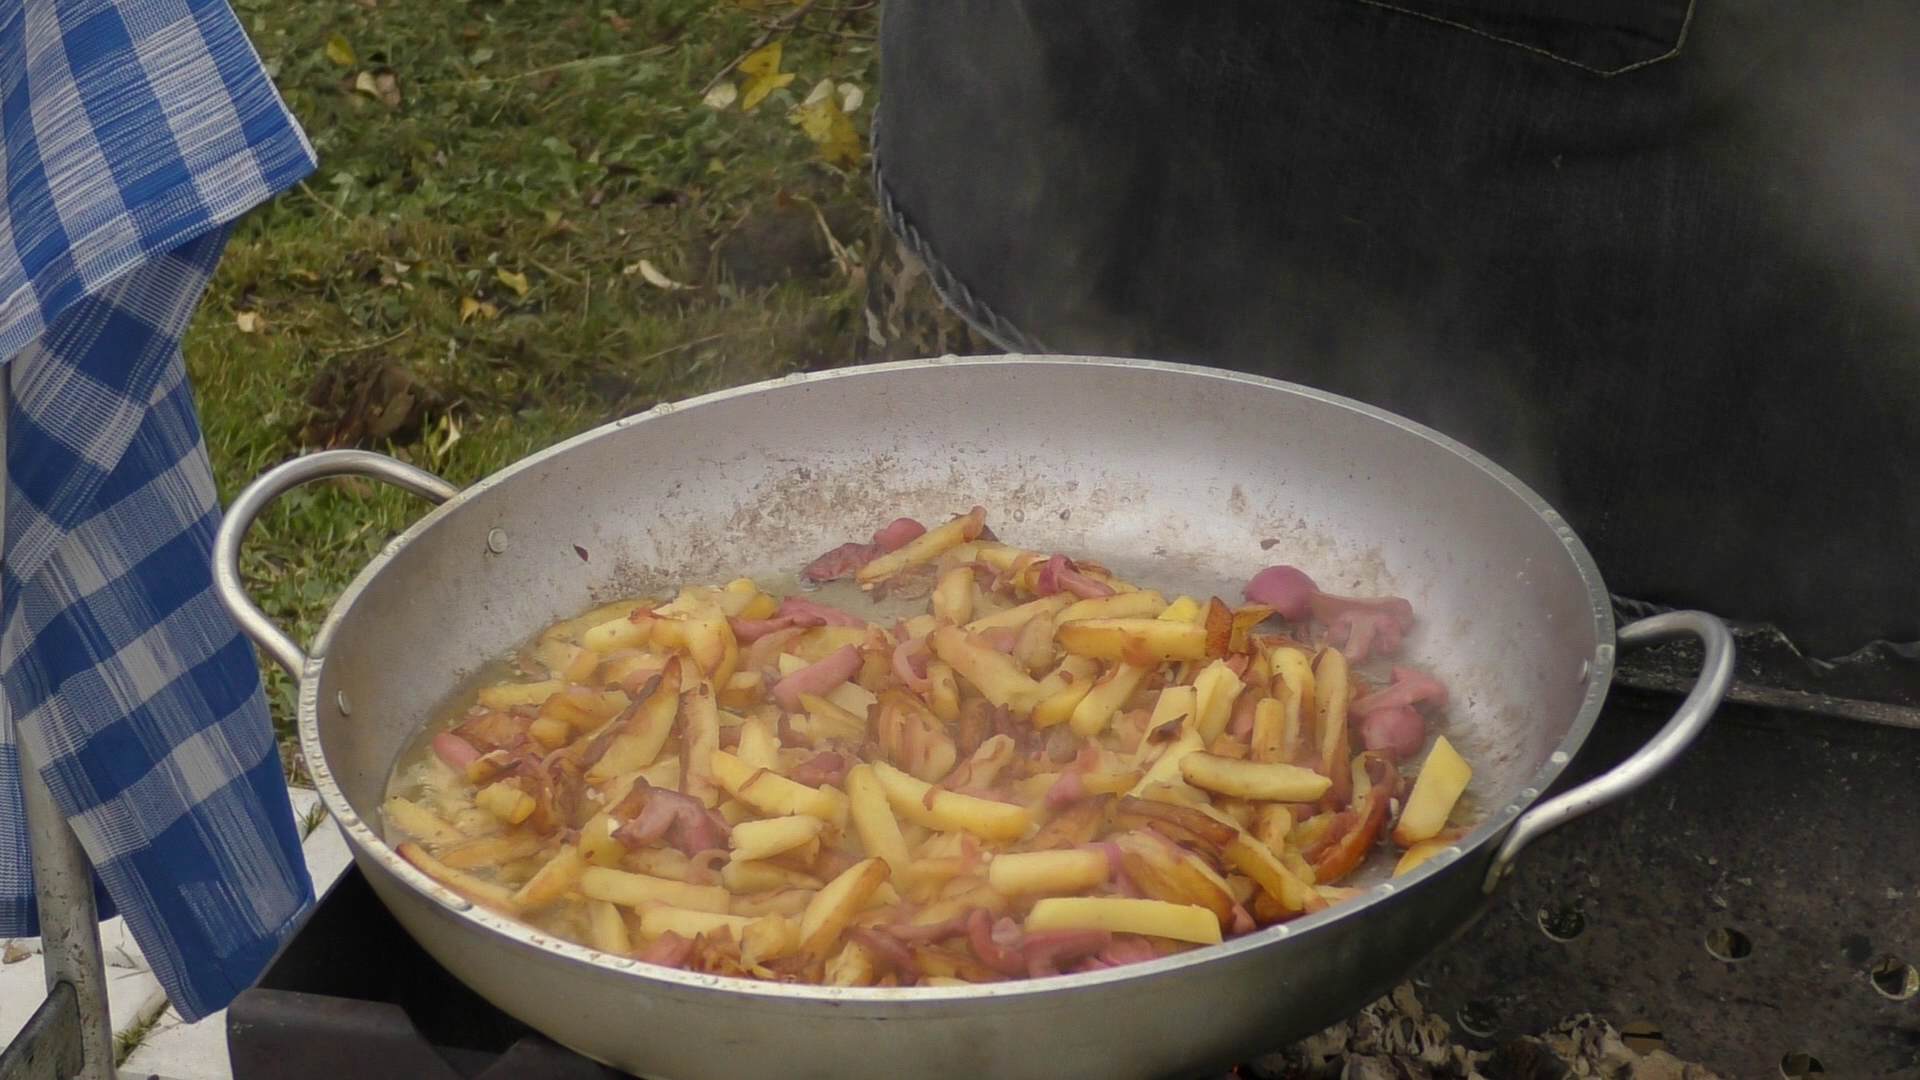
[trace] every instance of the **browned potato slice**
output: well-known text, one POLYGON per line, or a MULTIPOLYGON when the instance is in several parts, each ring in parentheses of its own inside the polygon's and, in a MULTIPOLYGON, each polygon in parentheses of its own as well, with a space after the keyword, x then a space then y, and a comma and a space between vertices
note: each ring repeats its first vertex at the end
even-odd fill
POLYGON ((1204 752, 1184 755, 1179 762, 1180 775, 1195 787, 1243 799, 1291 802, 1312 802, 1323 796, 1332 784, 1329 778, 1311 770, 1288 764, 1238 760, 1204 752))
POLYGON ((580 634, 580 644, 584 649, 604 655, 615 650, 640 647, 650 640, 654 619, 650 616, 637 621, 626 615, 620 615, 586 629, 580 634))
POLYGON ((587 867, 587 862, 576 847, 564 846, 514 894, 512 903, 521 910, 533 910, 554 902, 578 883, 587 867))
POLYGON ((1310 877, 1304 881, 1292 871, 1261 842, 1243 832, 1236 836, 1226 847, 1225 856, 1228 862, 1255 882, 1279 907, 1282 912, 1292 914, 1318 910, 1324 903, 1313 891, 1310 877))
POLYGON ((450 848, 441 854, 440 859, 446 865, 455 869, 468 870, 497 866, 533 855, 540 850, 544 843, 540 836, 531 832, 516 830, 473 838, 450 848))
POLYGON ((1205 627, 1187 623, 1170 622, 1160 618, 1129 618, 1125 619, 1091 619, 1059 624, 1057 631, 1058 642, 1067 652, 1099 659, 1123 660, 1130 664, 1150 665, 1170 661, 1199 660, 1207 656, 1207 633, 1205 627))
POLYGON ((1151 830, 1133 830, 1114 837, 1114 843, 1120 848, 1122 863, 1135 884, 1149 897, 1176 903, 1198 905, 1212 912, 1224 928, 1232 924, 1234 899, 1225 881, 1199 858, 1151 830))
POLYGON ((779 762, 780 743, 771 726, 762 719, 752 718, 741 725, 740 736, 734 753, 744 763, 753 768, 776 768, 779 762))
POLYGON ((976 634, 988 629, 1001 628, 1018 629, 1034 619, 1044 616, 1055 616, 1072 603, 1072 596, 1063 594, 1039 598, 987 615, 979 616, 962 627, 968 635, 976 634))
POLYGON ((716 750, 710 754, 711 769, 718 782, 742 802, 768 816, 805 814, 838 824, 844 823, 847 809, 846 796, 832 787, 814 788, 795 782, 766 769, 755 769, 726 751, 716 750))
POLYGON ((960 566, 945 571, 940 578, 930 598, 931 611, 936 620, 957 625, 966 623, 971 618, 974 604, 975 584, 974 574, 971 568, 960 566))
POLYGON ((869 986, 874 984, 880 969, 871 953, 857 941, 849 941, 826 961, 822 981, 827 986, 869 986))
POLYGON ((467 840, 466 834, 419 804, 400 796, 390 796, 382 806, 387 821, 412 838, 432 844, 459 844, 467 840))
POLYGON ((1436 836, 1445 828, 1447 819, 1459 797, 1470 783, 1473 771, 1444 736, 1439 736, 1418 774, 1393 833, 1393 840, 1404 847, 1436 836))
POLYGON ((1062 623, 1091 619, 1150 618, 1158 617, 1168 606, 1160 593, 1149 590, 1121 592, 1108 596, 1076 601, 1058 613, 1055 622, 1062 623))
POLYGON ((863 763, 852 768, 847 777, 845 788, 850 801, 850 815, 866 854, 884 859, 888 863, 894 879, 903 882, 908 880, 909 853, 897 819, 870 765, 863 763))
POLYGON ((512 890, 447 866, 431 856, 416 843, 409 841, 399 845, 397 850, 400 855, 434 880, 472 901, 497 910, 512 910, 512 890))
POLYGON ((476 695, 478 703, 491 709, 505 709, 520 705, 539 705, 552 695, 566 688, 566 684, 557 679, 529 683, 511 684, 482 688, 476 695))
POLYGON ((1074 898, 1070 897, 1052 897, 1038 900, 1023 924, 1028 932, 1052 930, 1095 930, 1146 935, 1203 945, 1220 943, 1223 939, 1220 921, 1207 908, 1157 900, 1111 897, 1074 898))
POLYGON ((1070 849, 999 854, 988 866, 988 882, 996 891, 1009 896, 1045 894, 1064 895, 1076 893, 1104 883, 1108 880, 1110 867, 1106 853, 1100 850, 1070 849))
POLYGON ((1066 655, 1053 670, 1040 680, 1036 706, 1032 710, 1031 721, 1036 728, 1046 728, 1068 721, 1075 710, 1091 691, 1099 672, 1098 662, 1086 657, 1066 655))
POLYGON ((781 817, 741 822, 732 829, 730 839, 732 857, 737 860, 755 860, 768 858, 818 840, 825 826, 825 821, 804 814, 781 817))
POLYGON ((654 763, 671 732, 679 710, 682 666, 680 658, 674 656, 663 668, 653 691, 635 705, 626 719, 617 722, 617 733, 600 760, 589 769, 586 776, 589 783, 596 783, 645 768, 654 763))
POLYGON ((738 667, 740 654, 737 642, 724 615, 715 609, 709 613, 690 619, 686 626, 687 648, 695 665, 715 686, 724 686, 738 667))
POLYGON ((491 814, 505 824, 516 826, 530 817, 537 805, 533 797, 504 781, 500 781, 481 789, 474 796, 475 805, 491 814))
POLYGON ((948 550, 978 537, 985 524, 985 509, 977 506, 967 514, 931 529, 896 550, 873 559, 855 573, 855 580, 863 586, 871 586, 907 568, 931 561, 948 550))
POLYGON ((589 900, 588 907, 589 940, 593 947, 602 951, 624 956, 631 951, 631 943, 625 919, 618 907, 607 901, 589 900))
POLYGON ((931 783, 939 780, 951 771, 957 758, 957 749, 939 719, 915 698, 903 691, 889 690, 880 698, 880 710, 874 724, 874 733, 882 755, 888 761, 921 780, 931 783))
POLYGON ((1239 676, 1224 661, 1215 660, 1200 671, 1193 684, 1196 696, 1194 708, 1194 722, 1203 742, 1210 744, 1226 730, 1236 701, 1245 687, 1239 676))
POLYGON ((1116 665, 1094 684, 1074 706, 1069 717, 1070 729, 1077 735, 1090 738, 1104 730, 1125 702, 1134 694, 1150 672, 1150 667, 1122 663, 1116 665))
POLYGON ((1297 763, 1307 755, 1309 747, 1317 746, 1312 729, 1317 712, 1315 683, 1309 659, 1305 653, 1297 649, 1281 646, 1270 651, 1268 657, 1274 672, 1270 685, 1273 697, 1281 702, 1284 713, 1284 723, 1281 729, 1284 756, 1271 759, 1297 763))
MULTIPOLYGON (((1347 715, 1350 698, 1349 666, 1343 654, 1337 649, 1330 646, 1323 650, 1314 666, 1315 692, 1315 734, 1322 764, 1332 771, 1344 771, 1340 765, 1348 759, 1343 750, 1347 734, 1347 715)), ((1336 786, 1342 785, 1336 777, 1336 786)))
POLYGON ((746 916, 761 917, 773 914, 795 917, 801 915, 810 903, 817 889, 813 888, 781 888, 776 890, 759 892, 749 895, 741 895, 734 898, 732 909, 734 914, 746 916))
POLYGON ((953 668, 943 660, 933 659, 928 664, 928 678, 931 688, 927 696, 929 707, 943 722, 951 724, 958 720, 960 714, 959 691, 958 684, 953 668))
POLYGON ((1009 657, 986 645, 975 643, 959 628, 947 626, 935 630, 929 639, 935 655, 995 705, 1003 705, 1019 713, 1029 712, 1037 701, 1040 691, 1039 685, 1009 657))
POLYGON ((742 965, 752 970, 767 960, 778 959, 792 954, 799 947, 799 926, 783 913, 772 913, 757 918, 742 932, 740 942, 742 965))
MULTIPOLYGON (((726 864, 721 871, 721 883, 730 892, 739 895, 789 889, 815 890, 821 887, 821 882, 811 875, 785 867, 759 861, 742 861, 737 859, 726 864)), ((779 820, 814 820, 804 818, 779 820)), ((735 909, 736 914, 748 913, 735 909)))
POLYGON ((907 820, 935 829, 950 831, 963 830, 983 839, 1013 840, 1025 835, 1031 824, 1030 814, 1025 807, 933 788, 928 784, 885 763, 873 763, 872 770, 895 812, 907 820))
POLYGON ((1436 838, 1419 841, 1408 847, 1393 869, 1393 876, 1397 877, 1409 873, 1455 842, 1452 838, 1436 838))
POLYGON ((687 938, 716 934, 723 929, 729 930, 737 939, 754 919, 743 916, 674 907, 663 903, 649 902, 639 909, 642 936, 650 941, 668 932, 673 932, 687 938))
POLYGON ((709 808, 716 807, 721 800, 721 790, 712 771, 711 756, 719 747, 719 714, 712 688, 705 678, 696 676, 680 695, 680 707, 685 763, 682 781, 684 793, 698 799, 709 808))
POLYGON ((853 865, 816 893, 801 918, 799 951, 813 956, 826 957, 842 933, 890 874, 887 864, 879 858, 869 858, 853 865))
POLYGON ((723 913, 729 911, 729 892, 721 886, 705 886, 602 867, 590 866, 582 868, 578 881, 579 890, 590 899, 601 900, 636 908, 652 901, 692 910, 723 913))

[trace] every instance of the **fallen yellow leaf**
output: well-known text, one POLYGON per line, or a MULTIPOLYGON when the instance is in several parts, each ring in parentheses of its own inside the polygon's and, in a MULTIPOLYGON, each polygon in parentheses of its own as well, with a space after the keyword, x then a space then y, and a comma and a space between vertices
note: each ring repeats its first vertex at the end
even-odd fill
POLYGON ((477 317, 482 321, 491 321, 499 316, 498 309, 490 303, 481 302, 469 296, 461 296, 459 303, 459 309, 460 321, 464 324, 477 317))
POLYGON ((671 279, 646 258, 630 266, 623 268, 623 272, 629 275, 637 273, 645 282, 657 288, 670 291, 688 289, 690 286, 671 279))
POLYGON ((356 75, 353 89, 377 100, 381 97, 372 72, 362 70, 356 75))
POLYGON ((325 55, 337 67, 352 67, 355 63, 355 55, 349 42, 342 34, 335 32, 329 36, 324 46, 325 55))
POLYGON ((774 90, 790 84, 796 78, 793 73, 781 73, 780 68, 782 60, 782 42, 775 41, 748 54, 736 67, 746 78, 741 91, 741 107, 743 111, 752 110, 774 90))
POLYGON ((250 334, 258 332, 264 328, 265 322, 258 313, 247 311, 243 311, 236 314, 235 320, 236 328, 242 333, 250 334))
POLYGON ((863 156, 861 137, 829 88, 827 92, 811 103, 796 107, 790 117, 816 145, 823 162, 848 169, 858 165, 863 156))
POLYGON ((724 81, 714 86, 703 98, 703 104, 716 111, 723 111, 736 102, 739 96, 738 89, 732 81, 724 81))
POLYGON ((496 278, 520 296, 525 296, 530 288, 530 282, 524 274, 503 269, 497 269, 496 278))

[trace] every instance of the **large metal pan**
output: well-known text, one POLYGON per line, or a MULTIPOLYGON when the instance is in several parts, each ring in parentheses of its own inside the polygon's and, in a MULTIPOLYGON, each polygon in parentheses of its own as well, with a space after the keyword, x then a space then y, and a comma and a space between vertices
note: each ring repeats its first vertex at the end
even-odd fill
POLYGON ((631 1072, 667 1080, 836 1077, 877 1069, 912 1077, 1154 1078, 1200 1072, 1318 1029, 1369 1001, 1475 916, 1517 852, 1537 836, 1643 783, 1684 749, 1717 705, 1731 674, 1731 641, 1720 622, 1695 612, 1659 616, 1614 632, 1608 595, 1581 542, 1546 504, 1489 461, 1427 429, 1351 401, 1246 375, 1121 359, 1001 357, 910 362, 797 377, 666 406, 556 445, 462 491, 387 457, 344 450, 293 460, 264 475, 236 499, 216 544, 221 598, 253 639, 298 678, 301 747, 322 798, 383 902, 435 958, 492 1002, 567 1046, 631 1072), (1326 586, 1408 596, 1420 619, 1403 650, 1452 687, 1446 731, 1477 768, 1471 800, 1486 816, 1461 842, 1407 877, 1372 884, 1361 899, 1212 948, 1110 971, 961 989, 828 988, 766 984, 662 969, 565 943, 474 907, 409 866, 381 840, 376 818, 392 764, 429 714, 476 668, 592 604, 688 581, 791 572, 821 550, 902 514, 934 520, 978 502, 1005 537, 1034 548, 1084 552, 1134 579, 1230 597, 1251 572, 1276 560, 1301 564, 1326 586), (390 544, 342 595, 305 654, 249 602, 237 577, 238 546, 250 522, 277 493, 313 479, 351 474, 382 479, 444 504, 390 544), (1704 640, 1707 664, 1695 690, 1652 744, 1610 773, 1545 803, 1538 800, 1584 741, 1606 694, 1617 647, 1688 634, 1704 640))

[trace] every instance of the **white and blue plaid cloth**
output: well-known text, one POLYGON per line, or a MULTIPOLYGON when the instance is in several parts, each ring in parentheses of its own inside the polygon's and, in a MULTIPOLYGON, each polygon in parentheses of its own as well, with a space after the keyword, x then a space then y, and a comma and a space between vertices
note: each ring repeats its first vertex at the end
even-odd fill
POLYGON ((7 435, 4 559, 0 561, 0 670, 8 708, 0 717, 0 936, 37 933, 30 857, 24 831, 17 746, 38 765, 97 869, 104 912, 118 909, 176 1008, 190 1021, 223 1006, 256 978, 314 901, 252 652, 214 598, 209 559, 220 507, 180 355, 180 339, 218 261, 230 222, 313 170, 312 149, 281 101, 225 0, 0 0, 0 350, 12 396, 7 435))

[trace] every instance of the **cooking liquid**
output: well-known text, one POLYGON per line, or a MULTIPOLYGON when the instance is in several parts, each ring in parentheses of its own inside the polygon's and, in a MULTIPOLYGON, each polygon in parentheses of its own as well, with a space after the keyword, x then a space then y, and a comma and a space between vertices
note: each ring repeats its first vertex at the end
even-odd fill
MULTIPOLYGON (((430 749, 433 735, 456 728, 466 717, 480 688, 511 682, 529 682, 552 677, 532 655, 534 646, 559 629, 564 640, 573 641, 584 629, 642 605, 656 607, 672 598, 668 596, 633 598, 601 606, 534 635, 523 647, 484 665, 454 691, 398 757, 386 793, 420 803, 474 838, 500 830, 499 821, 472 805, 473 786, 430 749)), ((792 574, 758 580, 761 589, 776 597, 799 592, 814 601, 882 624, 926 612, 925 597, 876 599, 849 579, 815 587, 792 574)), ((537 928, 580 943, 587 939, 587 911, 577 895, 519 918, 537 928)), ((496 866, 481 866, 468 870, 479 879, 512 888, 523 885, 541 865, 537 855, 496 866)), ((1361 888, 1389 879, 1398 853, 1378 848, 1363 866, 1340 882, 1341 886, 1361 888)), ((1388 684, 1388 661, 1375 660, 1353 669, 1375 687, 1388 684)), ((1462 795, 1450 820, 1476 823, 1481 816, 1470 791, 1462 795)), ((392 846, 412 838, 383 815, 383 838, 392 846)), ((1014 605, 982 606, 976 597, 976 617, 1014 605)), ((660 756, 671 756, 677 737, 660 756)), ((598 793, 589 789, 585 797, 597 801, 598 793)))

